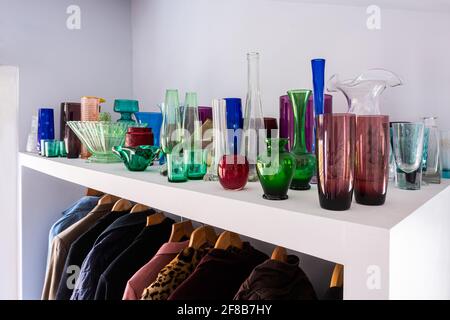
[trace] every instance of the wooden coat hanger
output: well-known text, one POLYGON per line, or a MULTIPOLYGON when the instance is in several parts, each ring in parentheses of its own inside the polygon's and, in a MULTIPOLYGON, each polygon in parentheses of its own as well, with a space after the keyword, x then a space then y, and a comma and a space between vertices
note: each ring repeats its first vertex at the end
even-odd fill
POLYGON ((189 239, 194 230, 192 223, 189 219, 185 221, 179 222, 172 225, 172 230, 171 235, 169 239, 169 242, 178 242, 185 238, 189 239))
POLYGON ((343 287, 343 276, 344 266, 340 264, 336 264, 332 275, 330 284, 330 288, 335 287, 343 287))
POLYGON ((87 188, 86 191, 86 196, 98 196, 100 197, 104 195, 104 193, 100 191, 90 188, 87 188))
POLYGON ((119 199, 120 198, 107 194, 106 194, 100 198, 97 204, 98 205, 102 205, 116 203, 119 199))
POLYGON ((282 262, 286 262, 287 260, 287 252, 285 248, 279 246, 275 248, 271 256, 271 259, 274 260, 282 262))
POLYGON ((160 212, 147 216, 147 222, 146 226, 151 226, 159 224, 163 222, 166 218, 165 215, 161 212, 160 212))
POLYGON ((200 249, 202 247, 206 244, 210 244, 212 246, 216 243, 217 239, 217 235, 214 229, 210 226, 201 226, 193 231, 190 238, 189 247, 196 249, 200 249))
POLYGON ((240 249, 243 247, 243 243, 238 234, 232 232, 226 231, 224 231, 219 237, 216 243, 214 248, 218 249, 222 249, 225 250, 231 247, 234 247, 240 249))
POLYGON ((130 212, 131 213, 136 213, 143 212, 149 210, 149 207, 141 204, 135 204, 132 208, 130 212))
POLYGON ((114 205, 112 209, 113 212, 118 212, 130 210, 132 207, 132 206, 131 202, 125 199, 119 199, 114 205))

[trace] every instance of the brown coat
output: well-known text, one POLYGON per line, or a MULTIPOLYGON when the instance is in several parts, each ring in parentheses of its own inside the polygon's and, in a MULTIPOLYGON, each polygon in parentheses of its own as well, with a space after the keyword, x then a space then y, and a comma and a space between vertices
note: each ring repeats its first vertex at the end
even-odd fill
POLYGON ((49 261, 46 274, 42 296, 42 300, 55 300, 58 288, 63 273, 64 271, 65 261, 71 245, 76 239, 84 233, 99 219, 111 211, 113 204, 97 205, 88 215, 59 234, 54 238, 52 242, 49 261))

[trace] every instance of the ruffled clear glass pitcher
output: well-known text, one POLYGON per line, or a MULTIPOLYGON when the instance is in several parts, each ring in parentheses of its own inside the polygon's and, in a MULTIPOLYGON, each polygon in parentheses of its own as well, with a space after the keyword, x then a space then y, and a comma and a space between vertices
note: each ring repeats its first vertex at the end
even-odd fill
POLYGON ((328 91, 333 92, 342 92, 347 100, 349 109, 347 113, 352 113, 357 115, 356 124, 356 138, 355 136, 356 147, 354 186, 355 198, 356 202, 366 205, 383 205, 385 201, 389 176, 389 164, 390 142, 389 119, 388 115, 381 115, 379 104, 379 99, 381 95, 386 88, 399 86, 403 84, 401 79, 395 73, 382 69, 373 69, 365 72, 354 79, 345 80, 341 80, 338 74, 332 76, 329 80, 327 86, 328 91))

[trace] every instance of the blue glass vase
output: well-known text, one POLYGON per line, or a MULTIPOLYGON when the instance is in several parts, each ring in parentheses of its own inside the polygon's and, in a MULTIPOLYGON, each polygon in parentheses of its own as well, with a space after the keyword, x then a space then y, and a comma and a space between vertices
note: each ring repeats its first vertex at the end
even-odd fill
POLYGON ((38 112, 38 130, 37 145, 38 151, 41 151, 41 140, 55 140, 54 125, 54 110, 50 108, 40 108, 38 112))
POLYGON ((242 102, 240 98, 225 98, 226 104, 226 111, 227 133, 227 142, 228 152, 231 154, 239 154, 240 152, 241 141, 242 135, 243 123, 242 102))

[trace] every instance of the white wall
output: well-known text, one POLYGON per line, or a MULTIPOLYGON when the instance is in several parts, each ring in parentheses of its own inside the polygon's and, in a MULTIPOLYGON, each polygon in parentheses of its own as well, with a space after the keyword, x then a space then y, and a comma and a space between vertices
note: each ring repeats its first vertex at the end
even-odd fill
MULTIPOLYGON (((443 1, 374 1, 381 6, 381 30, 375 31, 368 30, 366 26, 366 6, 371 2, 363 0, 350 0, 306 1, 340 4, 360 4, 356 6, 306 4, 299 0, 132 0, 133 48, 133 92, 147 110, 154 109, 156 104, 162 100, 167 87, 198 91, 201 104, 208 104, 213 97, 235 96, 246 97, 246 51, 257 51, 261 52, 261 80, 264 112, 268 116, 278 116, 278 97, 289 89, 299 87, 311 87, 310 58, 325 57, 327 61, 327 78, 334 73, 341 73, 347 77, 352 77, 369 68, 380 67, 396 71, 404 80, 406 86, 386 91, 383 97, 382 111, 391 115, 393 120, 415 120, 424 115, 439 115, 441 126, 450 129, 450 58, 450 44, 448 40, 450 29, 450 5, 443 1), (408 8, 411 10, 392 10, 392 8, 408 8), (427 10, 422 12, 413 9, 427 10)), ((336 94, 336 111, 346 111, 343 95, 336 94)))
POLYGON ((18 261, 17 257, 18 247, 17 242, 18 238, 16 228, 18 221, 16 201, 17 191, 17 161, 18 139, 17 135, 18 111, 18 91, 19 75, 17 67, 3 66, 0 65, 0 147, 4 152, 0 162, 2 173, 0 185, 0 202, 2 205, 2 211, 0 229, 0 256, 2 262, 0 266, 0 300, 15 298, 17 296, 18 266, 18 261))
POLYGON ((25 147, 27 134, 30 128, 31 116, 40 107, 45 106, 55 108, 55 132, 59 137, 59 113, 60 103, 68 100, 78 102, 83 95, 98 95, 107 99, 106 109, 111 109, 114 98, 131 97, 131 46, 130 5, 129 0, 39 0, 1 0, 0 5, 0 63, 19 67, 21 77, 20 82, 19 139, 21 150, 25 147), (81 30, 69 30, 66 26, 66 21, 69 16, 66 12, 67 6, 74 4, 81 7, 81 30))
MULTIPOLYGON (((4 152, 4 161, 0 162, 2 170, 8 170, 8 174, 16 178, 15 168, 7 169, 12 163, 16 164, 16 154, 9 144, 14 143, 17 147, 17 140, 13 140, 18 129, 18 143, 21 150, 25 148, 27 135, 30 129, 31 117, 42 106, 55 108, 55 134, 59 138, 59 106, 61 101, 79 101, 82 95, 98 95, 107 99, 106 109, 110 111, 113 99, 121 97, 126 98, 132 95, 131 58, 131 37, 130 4, 129 0, 39 0, 0 0, 0 64, 18 66, 20 75, 19 88, 19 114, 17 128, 11 115, 14 110, 0 110, 0 130, 3 135, 3 128, 10 134, 5 141, 0 138, 0 147, 4 152), (65 22, 69 16, 65 11, 70 4, 78 4, 81 9, 81 30, 68 30, 65 22)), ((1 188, 2 204, 5 211, 0 228, 0 298, 18 298, 17 262, 18 258, 16 195, 4 192, 4 187, 14 189, 14 184, 4 184, 6 180, 2 177, 1 188)), ((60 199, 74 198, 81 194, 78 186, 67 185, 60 199)), ((41 191, 50 194, 54 191, 46 188, 46 179, 40 179, 41 191)), ((64 205, 53 208, 56 214, 70 204, 67 200, 64 205)), ((5 101, 0 100, 0 108, 12 108, 13 105, 5 105, 5 101)), ((27 208, 32 208, 33 198, 29 198, 27 208)), ((30 293, 24 292, 24 298, 30 293)), ((36 241, 47 241, 45 238, 36 241)))

